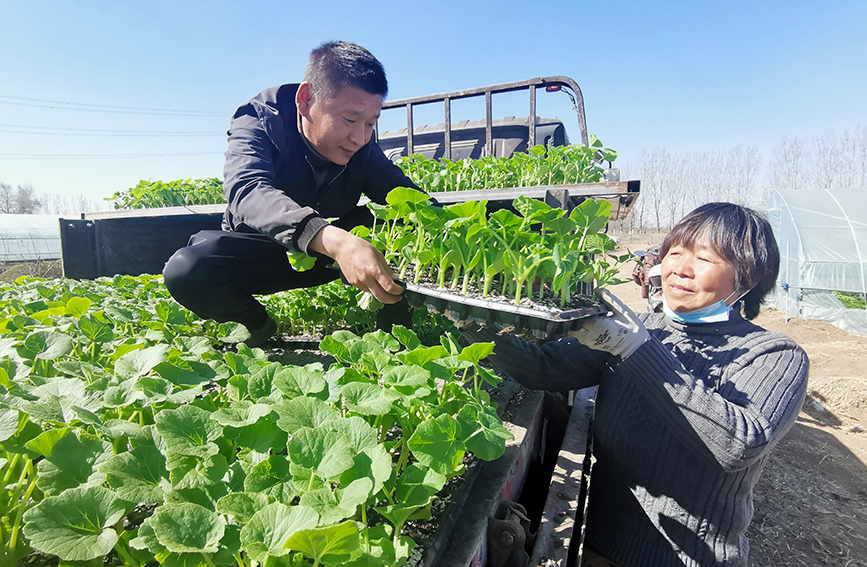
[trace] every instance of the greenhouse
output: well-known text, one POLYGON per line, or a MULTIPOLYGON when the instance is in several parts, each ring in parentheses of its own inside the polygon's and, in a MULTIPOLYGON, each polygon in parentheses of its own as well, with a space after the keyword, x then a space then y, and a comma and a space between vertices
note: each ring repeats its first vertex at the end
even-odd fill
POLYGON ((0 262, 11 262, 45 260, 60 259, 61 253, 59 226, 59 217, 50 215, 3 214, 0 217, 0 262))
POLYGON ((789 318, 795 317, 827 321, 845 330, 867 334, 867 309, 863 308, 867 284, 867 196, 867 188, 798 190, 775 190, 770 196, 768 206, 768 218, 772 225, 780 248, 781 261, 775 300, 776 305, 789 318), (843 298, 853 298, 854 307, 844 305, 843 298))

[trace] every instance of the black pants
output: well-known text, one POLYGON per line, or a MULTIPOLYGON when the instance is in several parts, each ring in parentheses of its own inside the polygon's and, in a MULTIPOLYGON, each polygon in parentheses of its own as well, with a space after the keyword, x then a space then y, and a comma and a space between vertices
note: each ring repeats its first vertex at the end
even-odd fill
POLYGON ((219 322, 235 321, 251 329, 262 326, 268 318, 264 306, 253 297, 285 290, 317 286, 338 279, 339 272, 327 267, 332 261, 326 258, 319 259, 312 269, 302 272, 295 271, 289 263, 286 248, 264 235, 213 230, 206 230, 194 234, 186 247, 179 250, 167 261, 163 273, 166 286, 175 300, 204 319, 213 319, 219 322))
MULTIPOLYGON (((327 267, 334 262, 328 258, 319 258, 312 269, 302 272, 293 269, 288 260, 286 248, 262 234, 207 230, 191 235, 188 245, 174 253, 165 264, 163 273, 166 286, 175 300, 202 318, 221 322, 232 321, 240 323, 249 329, 261 327, 267 319, 266 309, 252 296, 269 294, 286 290, 318 286, 337 279, 340 272, 327 267)), ((392 322, 411 326, 411 313, 405 301, 401 301, 396 307, 386 306, 378 316, 378 320, 386 320, 389 332, 392 322)), ((359 207, 355 212, 333 224, 347 230, 355 226, 373 221, 368 209, 359 207)))

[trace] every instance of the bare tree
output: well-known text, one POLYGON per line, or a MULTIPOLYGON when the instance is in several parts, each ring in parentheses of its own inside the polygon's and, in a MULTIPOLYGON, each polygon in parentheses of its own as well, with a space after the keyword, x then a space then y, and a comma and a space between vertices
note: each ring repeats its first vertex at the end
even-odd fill
POLYGON ((44 194, 40 196, 41 206, 41 210, 44 214, 48 214, 71 217, 77 217, 83 213, 100 211, 108 208, 105 203, 93 199, 83 194, 75 196, 67 196, 55 194, 44 194))
POLYGON ((840 136, 834 140, 836 159, 838 163, 831 186, 844 188, 855 187, 867 187, 867 130, 859 126, 851 136, 848 131, 844 131, 840 136))
POLYGON ((19 185, 13 190, 12 186, 6 183, 0 182, 0 213, 7 214, 34 214, 39 210, 40 204, 39 200, 35 196, 35 191, 31 184, 27 184, 19 185))
POLYGON ((0 213, 7 214, 12 214, 15 204, 15 193, 11 185, 0 181, 0 213))
POLYGON ((754 205, 759 202, 763 201, 765 196, 757 185, 758 175, 762 160, 756 148, 739 146, 729 151, 725 160, 725 174, 729 182, 727 194, 725 200, 746 206, 754 205))
POLYGON ((723 177, 721 173, 720 158, 706 153, 691 157, 690 175, 694 188, 690 195, 690 205, 694 208, 702 204, 714 201, 724 200, 725 190, 722 183, 723 177))
POLYGON ((28 184, 18 185, 15 197, 15 212, 19 214, 36 214, 40 207, 40 203, 35 195, 35 191, 32 185, 28 184))
POLYGON ((780 144, 774 148, 773 185, 774 189, 788 190, 801 189, 805 188, 806 166, 807 157, 804 145, 800 139, 784 137, 780 144))
POLYGON ((668 199, 671 188, 669 183, 672 157, 666 149, 658 149, 651 153, 643 152, 642 156, 640 173, 642 182, 642 220, 641 227, 645 228, 644 221, 648 222, 655 228, 663 227, 663 203, 668 199))
POLYGON ((665 226, 672 226, 684 216, 686 204, 689 197, 690 190, 693 186, 690 168, 690 157, 672 159, 671 164, 666 176, 664 185, 666 189, 664 204, 666 212, 665 226))

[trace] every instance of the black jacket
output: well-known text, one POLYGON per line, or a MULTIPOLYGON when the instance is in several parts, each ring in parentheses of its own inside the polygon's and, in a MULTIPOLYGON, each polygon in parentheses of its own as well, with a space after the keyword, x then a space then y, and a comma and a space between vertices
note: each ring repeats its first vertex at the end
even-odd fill
POLYGON ((346 166, 337 165, 320 156, 305 142, 297 128, 298 115, 295 103, 296 83, 266 89, 236 111, 231 121, 224 170, 224 189, 228 203, 222 225, 225 231, 257 232, 267 235, 288 249, 306 252, 310 241, 327 222, 325 218, 340 218, 355 210, 362 193, 376 203, 384 204, 387 193, 397 186, 416 187, 408 177, 384 155, 381 149, 371 140, 352 157, 346 166))

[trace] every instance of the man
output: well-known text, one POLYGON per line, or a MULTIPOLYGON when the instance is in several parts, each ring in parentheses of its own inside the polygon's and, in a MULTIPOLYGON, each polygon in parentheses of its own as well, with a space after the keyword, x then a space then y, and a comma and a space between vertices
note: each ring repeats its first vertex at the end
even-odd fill
POLYGON ((220 231, 201 231, 169 259, 164 270, 165 284, 175 299, 201 317, 241 323, 252 333, 246 344, 258 347, 276 332, 276 324, 253 295, 324 284, 342 275, 347 282, 388 305, 399 302, 403 291, 381 253, 368 242, 349 233, 353 227, 373 221, 368 209, 356 206, 362 193, 382 205, 388 192, 397 186, 416 187, 397 166, 390 162, 371 138, 388 87, 383 66, 367 49, 353 43, 342 41, 325 43, 312 51, 301 83, 268 88, 236 111, 230 125, 224 172, 224 189, 228 203, 220 231), (317 258, 314 268, 299 273, 290 266, 286 251, 299 251, 317 258), (328 265, 338 263, 340 272, 328 265))

